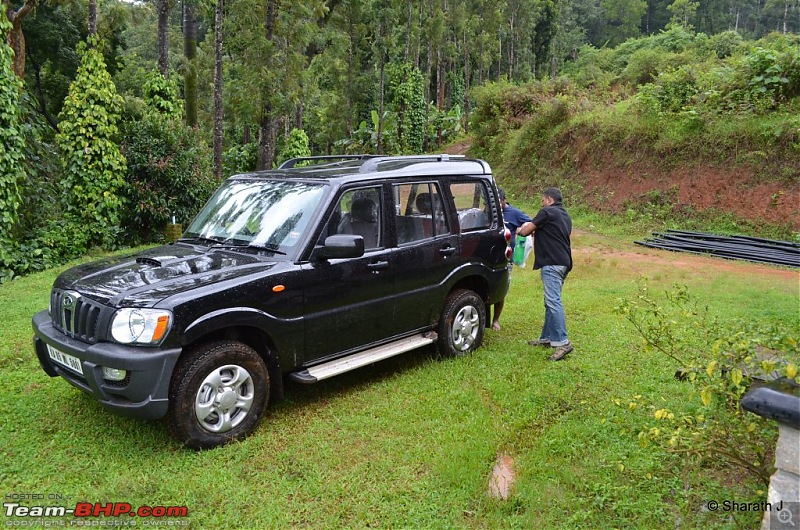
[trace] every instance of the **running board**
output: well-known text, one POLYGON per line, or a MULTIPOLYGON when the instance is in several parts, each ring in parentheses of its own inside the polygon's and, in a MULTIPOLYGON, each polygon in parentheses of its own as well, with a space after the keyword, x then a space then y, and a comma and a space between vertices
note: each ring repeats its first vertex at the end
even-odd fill
POLYGON ((317 365, 295 372, 290 373, 289 377, 296 382, 310 384, 383 360, 420 347, 434 343, 437 339, 437 334, 433 332, 426 332, 366 350, 358 353, 317 365))

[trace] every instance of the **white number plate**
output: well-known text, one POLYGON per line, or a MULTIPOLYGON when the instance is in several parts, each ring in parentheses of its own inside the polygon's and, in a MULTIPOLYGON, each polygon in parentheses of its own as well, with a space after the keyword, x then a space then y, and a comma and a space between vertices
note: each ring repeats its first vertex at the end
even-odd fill
POLYGON ((48 345, 47 346, 49 357, 54 361, 83 375, 81 361, 75 357, 62 352, 48 345))

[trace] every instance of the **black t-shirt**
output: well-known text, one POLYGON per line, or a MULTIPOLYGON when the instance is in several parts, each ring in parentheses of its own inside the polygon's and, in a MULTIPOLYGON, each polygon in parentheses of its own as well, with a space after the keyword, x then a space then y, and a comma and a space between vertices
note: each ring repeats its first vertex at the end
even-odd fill
POLYGON ((560 202, 550 206, 540 209, 532 221, 536 228, 534 235, 534 271, 546 265, 559 265, 566 266, 568 270, 572 270, 572 261, 570 235, 572 228, 572 220, 560 202))

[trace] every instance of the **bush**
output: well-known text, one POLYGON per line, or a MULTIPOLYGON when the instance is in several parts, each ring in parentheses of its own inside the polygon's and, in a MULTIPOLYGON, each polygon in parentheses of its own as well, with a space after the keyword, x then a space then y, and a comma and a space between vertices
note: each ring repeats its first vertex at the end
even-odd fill
POLYGON ((218 184, 213 173, 211 153, 197 130, 184 126, 182 122, 166 118, 156 113, 149 112, 137 119, 132 119, 123 125, 123 142, 121 148, 128 161, 126 203, 123 215, 126 237, 135 242, 150 242, 160 240, 163 236, 163 230, 174 216, 177 222, 186 224, 194 217, 218 184))
POLYGON ((258 145, 254 143, 249 143, 242 145, 235 145, 226 150, 223 154, 223 174, 226 176, 255 170, 257 164, 258 154, 258 145))
POLYGON ((295 158, 307 157, 311 156, 311 151, 309 145, 309 138, 303 130, 297 129, 292 129, 290 133, 283 143, 282 149, 279 151, 277 163, 279 165, 288 160, 295 158))
POLYGON ((643 49, 636 52, 632 55, 627 65, 621 75, 622 80, 633 85, 641 85, 652 82, 658 75, 662 68, 664 61, 664 52, 652 49, 643 49))
POLYGON ((81 63, 59 117, 60 121, 56 142, 59 147, 64 171, 61 182, 63 192, 67 198, 67 212, 72 218, 79 219, 78 227, 87 233, 92 244, 101 244, 109 249, 117 245, 120 228, 120 216, 123 206, 122 194, 125 183, 126 162, 116 142, 118 138, 118 122, 123 103, 107 70, 97 39, 90 38, 91 47, 79 46, 79 51, 82 56, 81 63))
POLYGON ((4 16, 0 22, 0 96, 0 133, 0 269, 9 268, 14 262, 13 256, 8 252, 10 244, 14 239, 14 231, 18 228, 19 212, 22 202, 20 188, 24 175, 22 168, 25 145, 20 113, 20 96, 22 84, 13 71, 12 66, 13 51, 6 43, 5 35, 10 28, 10 24, 4 16))
POLYGON ((797 379, 800 344, 789 325, 764 328, 752 322, 723 322, 713 316, 692 297, 684 286, 675 286, 666 296, 668 304, 663 304, 651 296, 645 281, 639 284, 639 295, 634 299, 621 301, 615 309, 631 323, 642 337, 646 349, 662 353, 676 363, 676 376, 692 386, 686 410, 674 412, 655 404, 647 403, 646 397, 638 396, 630 409, 649 410, 654 420, 653 426, 639 433, 639 439, 644 446, 654 441, 670 452, 707 457, 747 471, 767 484, 772 473, 772 463, 768 449, 774 446, 776 428, 775 423, 740 409, 739 402, 754 378, 781 376, 797 379))
POLYGON ((143 87, 143 93, 145 101, 148 107, 166 116, 176 120, 182 119, 183 109, 183 104, 178 95, 178 89, 177 82, 173 80, 167 80, 159 71, 155 70, 148 75, 143 87))
POLYGON ((701 41, 698 46, 699 51, 703 52, 707 52, 712 54, 719 59, 723 59, 732 56, 741 50, 744 45, 744 39, 735 31, 730 30, 709 37, 701 41))

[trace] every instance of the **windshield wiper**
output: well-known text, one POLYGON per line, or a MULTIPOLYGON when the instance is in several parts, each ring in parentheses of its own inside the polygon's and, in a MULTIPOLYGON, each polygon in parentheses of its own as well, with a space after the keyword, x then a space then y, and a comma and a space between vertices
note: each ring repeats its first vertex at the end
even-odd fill
POLYGON ((218 248, 240 250, 250 249, 255 250, 263 250, 282 255, 286 255, 286 253, 280 250, 274 245, 262 245, 251 243, 239 243, 219 242, 211 247, 213 248, 218 248))
POLYGON ((176 241, 181 242, 197 242, 204 243, 208 246, 217 245, 225 243, 227 240, 215 238, 201 236, 197 235, 199 236, 195 236, 184 238, 180 238, 176 241))
POLYGON ((256 249, 261 250, 267 250, 267 251, 282 255, 286 255, 286 253, 278 249, 276 245, 262 245, 250 243, 247 247, 256 249))

